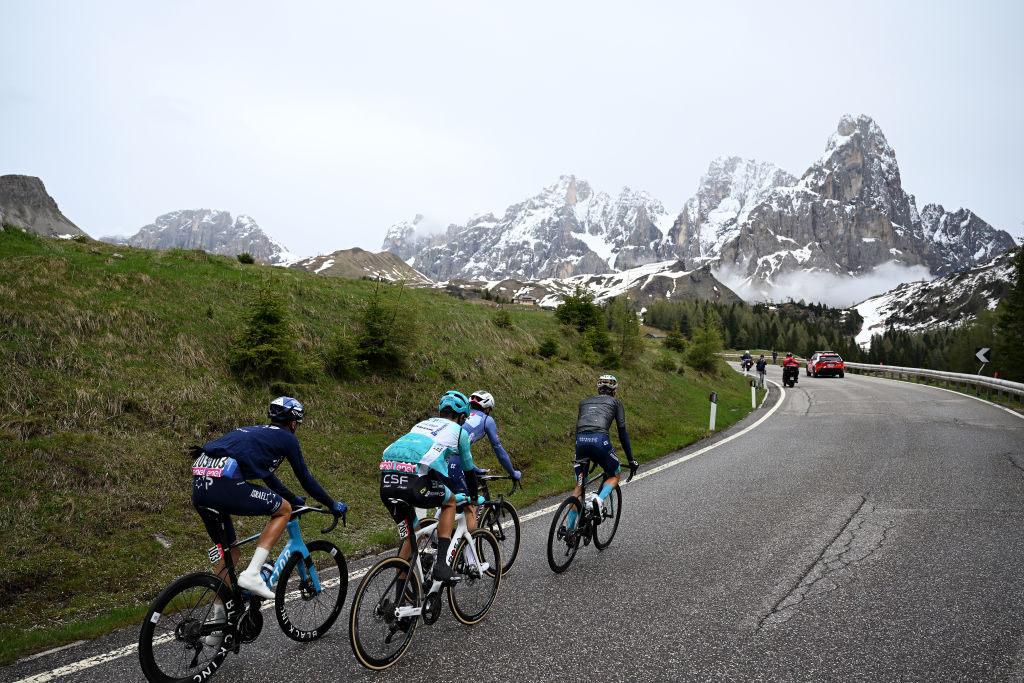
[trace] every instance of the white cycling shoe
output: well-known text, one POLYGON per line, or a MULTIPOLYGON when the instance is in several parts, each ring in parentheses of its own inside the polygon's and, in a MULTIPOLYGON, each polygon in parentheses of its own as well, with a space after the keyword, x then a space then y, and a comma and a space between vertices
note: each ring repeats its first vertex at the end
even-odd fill
POLYGON ((259 572, 247 570, 238 575, 238 583, 239 587, 243 588, 264 599, 272 600, 276 597, 274 592, 267 586, 259 572))

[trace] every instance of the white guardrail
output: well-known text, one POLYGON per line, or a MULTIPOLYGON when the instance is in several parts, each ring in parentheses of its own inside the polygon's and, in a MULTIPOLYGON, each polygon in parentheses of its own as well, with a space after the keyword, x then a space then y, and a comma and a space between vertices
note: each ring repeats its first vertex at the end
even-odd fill
MULTIPOLYGON (((990 400, 994 394, 1002 401, 1004 393, 1007 398, 1014 397, 1018 403, 1024 403, 1024 384, 996 378, 979 375, 956 373, 918 368, 845 362, 845 370, 861 374, 920 383, 923 379, 925 383, 937 385, 944 384, 945 388, 964 389, 973 388, 975 395, 980 396, 984 393, 990 400)), ((721 354, 728 358, 740 358, 740 354, 721 354)), ((805 365, 806 361, 800 358, 801 363, 805 365)))

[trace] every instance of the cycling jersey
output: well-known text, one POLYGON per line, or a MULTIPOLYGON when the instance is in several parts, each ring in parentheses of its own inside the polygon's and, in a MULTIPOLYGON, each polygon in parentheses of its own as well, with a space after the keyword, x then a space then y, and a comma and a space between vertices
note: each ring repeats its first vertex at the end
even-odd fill
POLYGON ((626 429, 624 408, 621 400, 609 395, 602 394, 587 398, 580 402, 576 430, 577 436, 584 434, 601 434, 608 435, 611 422, 615 421, 617 426, 619 439, 629 461, 633 460, 631 449, 626 429))
MULTIPOLYGON (((474 468, 471 452, 469 435, 460 425, 446 418, 437 417, 425 420, 415 425, 410 432, 391 444, 384 452, 382 457, 381 470, 407 473, 422 476, 434 471, 445 480, 448 476, 448 456, 456 454, 464 472, 472 473, 474 468)), ((475 476, 467 477, 468 491, 473 497, 477 495, 477 485, 475 476)))
POLYGON ((193 465, 193 474, 197 477, 214 478, 223 477, 247 480, 262 479, 270 488, 292 504, 296 504, 299 499, 280 480, 274 473, 283 461, 287 460, 302 487, 323 505, 330 507, 335 503, 311 474, 304 460, 298 440, 292 432, 276 425, 256 425, 236 429, 219 438, 204 445, 202 454, 193 465))
POLYGON ((510 475, 514 470, 510 457, 503 447, 498 437, 495 420, 486 413, 480 410, 472 410, 463 427, 469 435, 470 443, 476 443, 486 434, 498 460, 502 466, 510 475))

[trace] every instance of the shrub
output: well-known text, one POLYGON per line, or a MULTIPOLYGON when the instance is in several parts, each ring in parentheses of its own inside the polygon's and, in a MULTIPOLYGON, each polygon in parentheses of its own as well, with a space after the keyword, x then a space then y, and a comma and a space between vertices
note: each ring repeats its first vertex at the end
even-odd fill
POLYGON ((659 371, 669 373, 678 371, 676 362, 668 358, 662 357, 653 362, 653 368, 659 371))
POLYGON ((559 353, 559 343, 557 338, 552 335, 548 335, 539 346, 537 351, 539 355, 545 358, 551 358, 555 356, 559 353))
POLYGON ((603 320, 601 308, 593 303, 594 296, 577 286, 573 295, 567 296, 555 310, 555 317, 562 323, 575 328, 580 332, 584 332, 589 327, 597 327, 603 320))
POLYGON ((663 341, 663 345, 667 348, 682 353, 686 351, 687 346, 687 342, 686 338, 677 326, 676 328, 669 332, 667 338, 663 341))
POLYGON ((499 309, 492 315, 492 320, 493 324, 502 329, 511 329, 513 325, 511 313, 504 309, 499 309))
POLYGON ((240 254, 236 255, 238 261, 243 264, 253 264, 255 261, 249 252, 245 252, 240 254))
POLYGON ((705 313, 702 326, 695 335, 687 356, 687 361, 690 366, 705 371, 715 371, 717 364, 717 354, 722 350, 723 342, 719 331, 717 316, 709 307, 705 313))
POLYGON ((305 364, 301 363, 295 348, 296 339, 284 300, 266 288, 261 288, 254 299, 246 319, 245 327, 229 345, 227 357, 230 367, 244 379, 270 380, 279 379, 292 379, 302 376, 308 369, 305 364))
POLYGON ((378 280, 372 294, 364 301, 360 303, 357 318, 357 331, 353 334, 344 333, 336 337, 331 343, 326 354, 326 363, 329 370, 339 377, 350 377, 365 371, 384 374, 397 371, 406 367, 408 358, 418 342, 419 332, 417 309, 403 301, 405 285, 394 285, 378 280))

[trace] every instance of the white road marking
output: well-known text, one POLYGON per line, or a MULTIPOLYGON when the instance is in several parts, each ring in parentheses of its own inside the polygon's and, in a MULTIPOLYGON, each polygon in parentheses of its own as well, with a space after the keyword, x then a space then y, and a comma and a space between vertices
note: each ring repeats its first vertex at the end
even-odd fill
MULTIPOLYGON (((16 683, 42 683, 88 669, 93 667, 137 652, 137 644, 133 644, 104 653, 17 681, 16 683)), ((747 433, 757 427, 771 416, 783 402, 785 395, 785 389, 778 387, 782 393, 778 402, 763 416, 750 426, 722 440, 687 455, 678 458, 636 475, 634 481, 638 480, 678 465, 706 453, 747 433)), ((521 516, 521 523, 555 512, 560 502, 521 516)), ((349 582, 363 577, 372 566, 349 573, 349 582)), ((263 609, 269 609, 273 604, 265 601, 263 609)), ((334 585, 334 581, 325 582, 325 586, 334 585)), ((767 380, 772 384, 779 386, 775 381, 767 380)), ((768 397, 767 393, 761 403, 763 404, 768 397)), ((624 486, 627 482, 621 482, 619 486, 624 486)), ((163 636, 168 639, 172 636, 163 636)))

